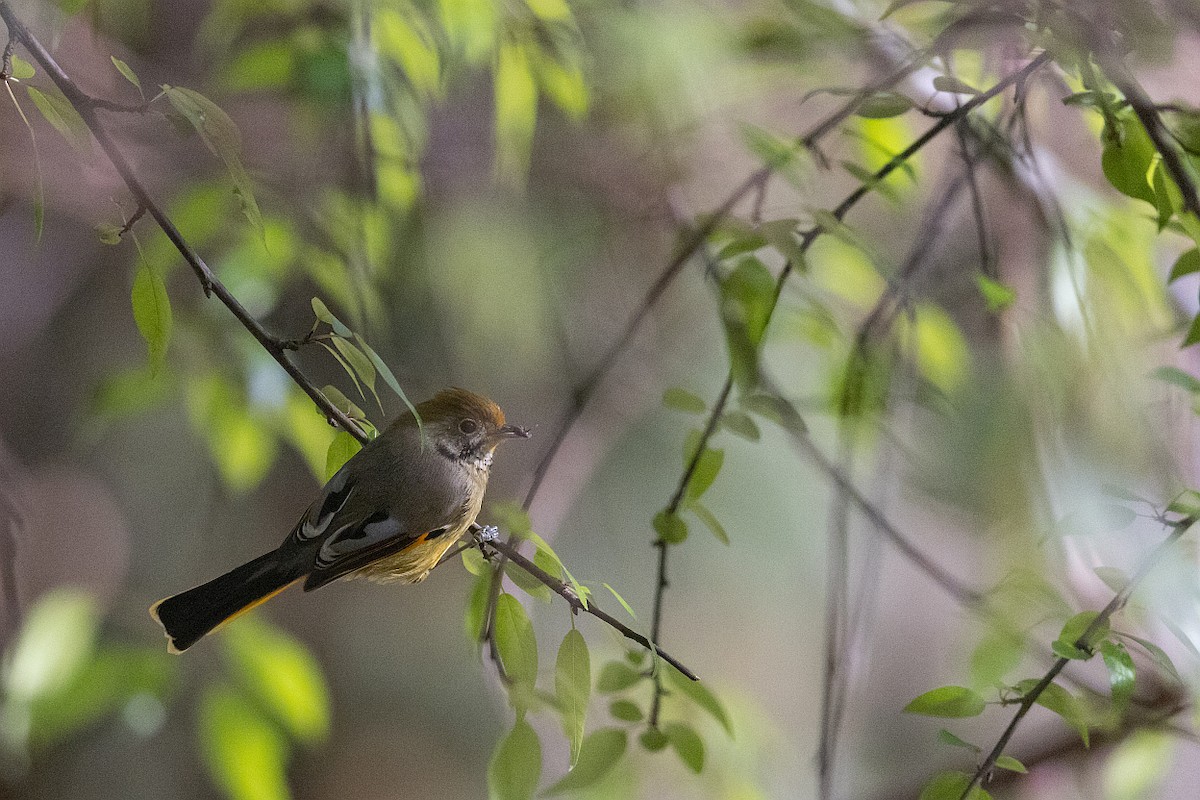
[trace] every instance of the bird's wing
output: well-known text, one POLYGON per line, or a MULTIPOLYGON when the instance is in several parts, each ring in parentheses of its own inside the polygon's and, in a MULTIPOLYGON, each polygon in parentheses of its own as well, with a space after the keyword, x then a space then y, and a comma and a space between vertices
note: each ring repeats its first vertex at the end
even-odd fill
POLYGON ((349 471, 343 469, 330 481, 322 495, 299 522, 291 535, 292 543, 315 555, 304 588, 309 592, 378 560, 439 537, 452 527, 464 512, 452 496, 423 481, 410 493, 421 500, 399 509, 388 498, 390 493, 368 484, 348 480, 349 471))

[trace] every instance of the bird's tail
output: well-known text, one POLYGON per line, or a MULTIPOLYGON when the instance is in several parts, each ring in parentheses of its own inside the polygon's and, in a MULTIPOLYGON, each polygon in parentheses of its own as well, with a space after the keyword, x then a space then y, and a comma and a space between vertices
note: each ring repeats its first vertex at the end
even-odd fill
POLYGON ((218 627, 273 597, 303 576, 303 571, 284 563, 277 551, 272 551, 204 584, 159 601, 149 608, 151 616, 163 626, 168 640, 168 650, 173 653, 181 653, 218 627))

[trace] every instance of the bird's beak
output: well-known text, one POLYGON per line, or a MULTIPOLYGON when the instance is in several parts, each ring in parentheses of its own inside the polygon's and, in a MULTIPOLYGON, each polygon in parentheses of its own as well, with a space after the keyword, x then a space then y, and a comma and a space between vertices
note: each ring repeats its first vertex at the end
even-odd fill
POLYGON ((504 438, 528 438, 532 435, 529 429, 519 426, 505 424, 498 429, 499 435, 504 438))

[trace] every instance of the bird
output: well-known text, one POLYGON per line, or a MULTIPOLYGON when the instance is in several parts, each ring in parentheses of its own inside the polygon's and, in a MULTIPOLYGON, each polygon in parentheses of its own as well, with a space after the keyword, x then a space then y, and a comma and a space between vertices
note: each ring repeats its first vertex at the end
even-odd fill
POLYGON ((450 387, 397 418, 349 460, 333 475, 278 548, 199 586, 163 599, 151 606, 150 614, 165 630, 170 653, 182 653, 212 631, 301 581, 307 593, 341 578, 364 578, 378 582, 420 583, 468 530, 480 512, 496 447, 505 439, 530 437, 529 429, 507 423, 500 407, 487 398, 464 389, 450 387))

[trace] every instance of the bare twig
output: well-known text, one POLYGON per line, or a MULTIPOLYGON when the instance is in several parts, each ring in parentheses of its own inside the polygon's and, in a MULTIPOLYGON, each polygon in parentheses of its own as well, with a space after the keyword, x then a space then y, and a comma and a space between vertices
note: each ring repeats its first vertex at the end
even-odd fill
POLYGON ((0 15, 4 20, 11 36, 19 40, 76 110, 141 208, 150 214, 195 273, 207 296, 215 295, 331 421, 365 444, 368 439, 366 433, 319 390, 290 359, 281 339, 267 332, 240 302, 213 274, 201 257, 195 252, 163 210, 151 197, 120 150, 108 134, 95 111, 102 106, 94 99, 80 90, 41 43, 16 16, 6 0, 0 0, 0 15))

